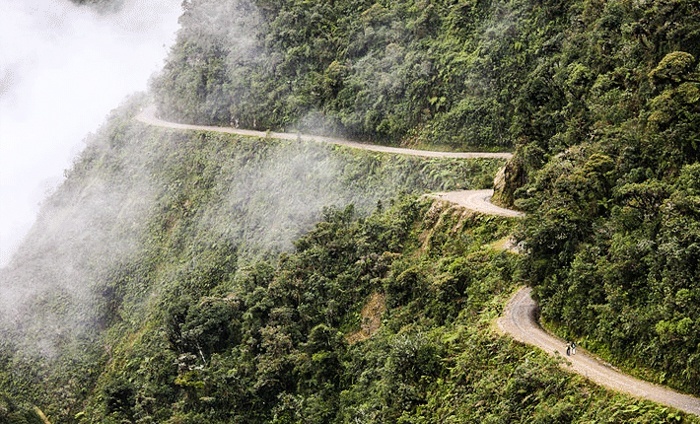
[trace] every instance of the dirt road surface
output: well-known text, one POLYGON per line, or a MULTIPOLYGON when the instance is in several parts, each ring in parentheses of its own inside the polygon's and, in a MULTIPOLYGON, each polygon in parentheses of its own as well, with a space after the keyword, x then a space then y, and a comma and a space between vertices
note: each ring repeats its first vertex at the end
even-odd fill
POLYGON ((149 106, 136 116, 138 121, 151 125, 174 129, 209 131, 264 138, 267 137, 288 140, 304 140, 345 146, 365 150, 388 153, 425 157, 444 158, 460 158, 464 159, 479 158, 508 159, 512 158, 512 153, 470 152, 440 152, 401 148, 361 143, 337 138, 291 133, 255 131, 230 127, 207 126, 176 123, 162 120, 155 116, 155 107, 149 106))
POLYGON ((531 295, 531 288, 525 287, 517 291, 506 306, 503 316, 498 319, 497 324, 499 329, 521 342, 539 347, 550 355, 564 357, 567 361, 564 368, 582 375, 595 383, 611 389, 678 409, 687 413, 700 416, 700 399, 676 392, 670 389, 631 377, 616 370, 610 365, 578 348, 576 355, 566 356, 566 342, 547 333, 540 326, 537 320, 537 305, 531 295))
POLYGON ((507 209, 499 207, 491 203, 490 200, 493 194, 493 190, 469 190, 435 193, 427 195, 430 197, 451 202, 469 209, 486 214, 508 217, 522 217, 525 215, 521 212, 507 209))

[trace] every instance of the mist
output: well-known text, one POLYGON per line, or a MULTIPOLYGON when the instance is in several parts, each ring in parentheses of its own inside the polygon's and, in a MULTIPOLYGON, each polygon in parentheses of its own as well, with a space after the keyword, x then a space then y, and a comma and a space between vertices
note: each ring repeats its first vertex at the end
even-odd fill
POLYGON ((63 181, 63 173, 84 146, 83 140, 88 133, 95 131, 111 109, 116 108, 128 94, 146 89, 148 78, 161 67, 177 28, 181 8, 179 0, 124 0, 117 10, 102 11, 86 6, 78 6, 66 0, 0 0, 0 125, 0 267, 6 266, 17 247, 34 222, 42 200, 63 181))

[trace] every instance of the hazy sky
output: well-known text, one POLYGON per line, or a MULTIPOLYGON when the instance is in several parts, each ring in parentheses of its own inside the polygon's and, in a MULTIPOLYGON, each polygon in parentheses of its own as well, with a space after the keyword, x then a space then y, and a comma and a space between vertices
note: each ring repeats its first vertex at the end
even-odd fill
POLYGON ((83 147, 83 138, 98 127, 110 110, 118 106, 128 94, 146 89, 148 77, 160 68, 177 29, 177 19, 181 12, 181 0, 127 0, 119 12, 100 14, 87 7, 78 7, 66 0, 0 0, 0 267, 5 266, 18 243, 32 225, 42 199, 62 181, 64 171, 83 147))

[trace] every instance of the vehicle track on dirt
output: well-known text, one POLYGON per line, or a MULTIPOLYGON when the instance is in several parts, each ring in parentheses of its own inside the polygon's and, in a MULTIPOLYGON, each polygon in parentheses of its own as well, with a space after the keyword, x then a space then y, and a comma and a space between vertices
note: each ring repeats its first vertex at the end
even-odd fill
MULTIPOLYGON (((531 297, 532 290, 528 287, 523 287, 515 293, 508 303, 503 314, 496 322, 497 329, 518 341, 540 348, 550 355, 565 358, 564 369, 577 373, 602 386, 617 391, 672 407, 690 414, 700 416, 700 399, 674 391, 668 388, 640 380, 620 372, 610 365, 579 348, 577 355, 565 356, 565 342, 543 330, 537 319, 537 304, 531 297)), ((173 129, 217 132, 264 138, 272 138, 288 140, 307 140, 316 142, 333 144, 371 151, 426 157, 471 159, 480 158, 509 159, 513 155, 509 153, 466 152, 462 153, 425 151, 367 144, 336 138, 290 133, 253 131, 238 128, 182 124, 163 120, 155 117, 155 108, 147 107, 135 118, 146 124, 173 129)), ((524 213, 499 207, 489 202, 494 190, 462 190, 450 192, 432 193, 428 197, 445 201, 485 214, 509 217, 523 217, 524 213)))

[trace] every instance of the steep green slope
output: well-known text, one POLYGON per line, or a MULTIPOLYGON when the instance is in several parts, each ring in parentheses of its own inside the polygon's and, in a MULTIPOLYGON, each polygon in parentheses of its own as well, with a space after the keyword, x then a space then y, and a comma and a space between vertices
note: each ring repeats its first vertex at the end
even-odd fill
POLYGON ((138 103, 118 110, 91 141, 62 186, 44 205, 42 216, 13 263, 0 274, 3 299, 0 356, 1 417, 11 423, 35 420, 31 405, 39 405, 53 423, 366 422, 584 422, 608 420, 676 422, 680 416, 653 405, 610 394, 560 371, 555 360, 495 334, 489 325, 514 287, 518 257, 488 246, 513 230, 515 221, 471 213, 399 193, 453 188, 469 174, 477 187, 491 176, 499 161, 441 161, 392 157, 316 144, 294 143, 152 129, 131 121, 138 103), (275 209, 256 199, 267 191, 279 197, 275 209), (267 225, 281 219, 285 225, 267 225))
POLYGON ((327 2, 244 0, 193 0, 186 3, 177 42, 161 75, 153 81, 160 108, 167 117, 195 123, 232 123, 251 128, 299 127, 388 142, 440 144, 455 147, 503 148, 530 145, 523 158, 527 166, 538 165, 552 149, 559 150, 587 139, 597 122, 617 124, 636 114, 653 95, 644 77, 667 54, 679 49, 697 57, 700 40, 697 3, 693 0, 627 1, 570 0, 566 1, 474 1, 470 0, 327 2))
POLYGON ((4 424, 44 424, 41 418, 35 410, 29 405, 18 403, 0 391, 0 421, 4 424))
MULTIPOLYGON (((202 285, 183 277, 169 282, 145 318, 115 344, 95 392, 81 418, 86 422, 156 421, 177 423, 270 422, 279 423, 380 422, 577 422, 616 420, 631 422, 674 422, 681 417, 650 404, 612 395, 559 371, 556 361, 494 334, 489 325, 513 286, 514 255, 490 249, 487 244, 508 232, 513 224, 501 218, 485 217, 405 197, 390 207, 360 219, 352 208, 327 210, 321 223, 295 243, 295 251, 274 260, 257 261, 237 270, 227 278, 202 285), (375 313, 382 323, 369 338, 359 341, 351 336, 375 313), (378 307, 366 313, 365 303, 374 302, 378 307)), ((170 261, 160 273, 167 274, 170 261)))
POLYGON ((660 2, 585 2, 577 12, 581 25, 568 29, 558 57, 559 67, 554 80, 576 83, 568 106, 562 107, 559 131, 523 146, 511 174, 527 171, 530 181, 515 192, 516 184, 510 187, 518 205, 529 213, 521 231, 530 251, 527 273, 537 289, 544 318, 569 337, 580 338, 603 355, 655 381, 668 383, 695 394, 700 394, 700 276, 697 265, 698 221, 697 197, 700 121, 700 75, 697 58, 700 53, 700 11, 696 2, 668 1, 660 2))
POLYGON ((488 149, 516 147, 516 156, 506 169, 499 198, 528 212, 522 224, 449 210, 414 197, 427 191, 487 187, 500 162, 405 158, 313 144, 154 129, 131 121, 139 103, 120 109, 90 142, 63 185, 45 204, 40 219, 11 265, 0 272, 0 421, 36 422, 33 405, 39 405, 54 422, 651 422, 677 422, 675 413, 603 391, 558 371, 555 361, 493 334, 488 325, 519 278, 534 284, 545 321, 559 332, 647 377, 700 395, 700 319, 698 139, 700 132, 700 10, 695 0, 334 2, 194 0, 184 3, 183 27, 165 69, 152 83, 163 115, 177 120, 261 128, 296 128, 388 142, 488 149), (484 246, 516 227, 528 251, 522 260, 484 246))
POLYGON ((109 335, 125 322, 136 324, 143 320, 162 289, 185 278, 191 284, 208 286, 233 277, 235 269, 255 258, 273 257, 294 247, 292 242, 319 221, 325 206, 352 204, 362 216, 400 192, 417 194, 437 190, 486 186, 501 160, 454 161, 391 156, 319 144, 243 138, 206 133, 181 133, 150 128, 131 119, 140 106, 136 103, 117 111, 101 131, 91 139, 60 189, 46 201, 37 223, 10 265, 0 272, 0 363, 8 373, 0 375, 0 386, 38 404, 53 398, 54 406, 50 413, 64 420, 81 408, 80 400, 87 397, 114 341, 109 335))
POLYGON ((490 1, 340 1, 328 2, 244 0, 194 0, 186 3, 178 39, 162 73, 153 83, 160 109, 166 117, 193 123, 233 123, 248 128, 296 127, 310 131, 339 133, 354 138, 388 142, 419 143, 464 148, 499 149, 512 148, 516 141, 536 130, 530 127, 549 128, 551 122, 532 122, 542 102, 550 96, 548 79, 552 65, 542 64, 558 46, 561 30, 568 25, 566 2, 490 1))
POLYGON ((178 40, 162 74, 153 83, 160 107, 166 115, 183 121, 233 123, 251 128, 306 127, 388 142, 487 148, 515 147, 516 157, 507 167, 495 198, 529 212, 519 233, 530 249, 525 274, 536 288, 545 319, 564 334, 581 339, 605 356, 651 378, 700 395, 700 274, 698 270, 698 219, 697 192, 700 122, 700 9, 696 0, 436 1, 325 2, 244 0, 216 1, 194 0, 187 3, 178 40))

